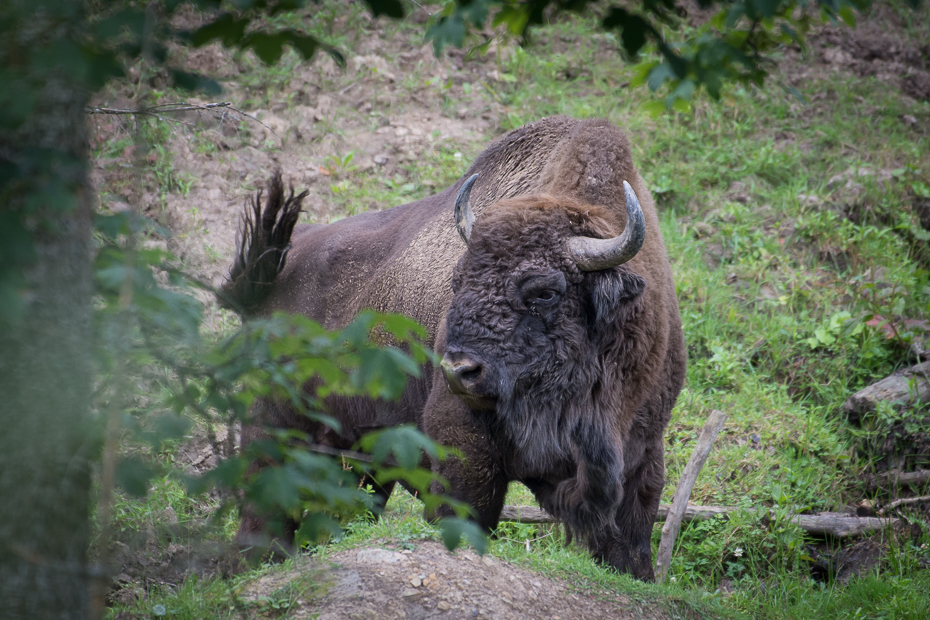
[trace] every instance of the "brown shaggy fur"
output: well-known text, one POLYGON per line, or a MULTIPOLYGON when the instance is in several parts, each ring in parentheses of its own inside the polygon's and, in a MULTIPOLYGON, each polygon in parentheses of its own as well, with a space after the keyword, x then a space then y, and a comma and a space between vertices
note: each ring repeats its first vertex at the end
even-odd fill
MULTIPOLYGON (((488 530, 497 525, 509 480, 523 481, 543 505, 583 537, 594 555, 616 569, 649 580, 652 576, 650 537, 664 479, 663 433, 684 378, 685 352, 675 290, 652 199, 634 167, 626 137, 607 121, 553 117, 522 127, 498 139, 481 154, 463 178, 479 174, 471 195, 477 220, 467 249, 456 234, 452 207, 462 180, 439 194, 414 203, 348 218, 330 225, 296 227, 291 242, 292 250, 280 273, 286 239, 251 229, 251 243, 244 242, 227 291, 236 303, 260 315, 280 310, 304 314, 333 329, 346 325, 362 308, 401 312, 423 323, 438 354, 468 356, 481 362, 482 373, 474 392, 460 397, 450 393, 440 368, 424 372, 396 403, 331 397, 326 404, 343 427, 340 436, 294 413, 284 403, 260 403, 254 422, 243 429, 243 445, 262 437, 262 425, 296 428, 329 445, 348 448, 363 432, 400 423, 414 423, 435 440, 459 448, 467 459, 433 463, 433 468, 450 482, 447 492, 474 507, 477 521, 488 530), (626 226, 623 180, 629 181, 641 202, 646 224, 646 241, 637 256, 621 266, 594 272, 580 272, 566 250, 565 239, 571 235, 614 236, 626 226), (236 283, 265 255, 269 263, 237 289, 236 283)), ((274 515, 245 514, 238 537, 245 544, 267 529, 274 515)), ((286 525, 281 543, 286 546, 294 524, 286 525)))

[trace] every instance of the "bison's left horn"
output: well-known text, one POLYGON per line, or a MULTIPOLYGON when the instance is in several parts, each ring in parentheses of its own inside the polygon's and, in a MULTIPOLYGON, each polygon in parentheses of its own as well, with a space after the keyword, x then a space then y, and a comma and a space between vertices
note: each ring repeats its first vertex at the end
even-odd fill
POLYGON ((475 217, 469 203, 470 192, 473 185, 479 176, 474 174, 464 182, 458 193, 454 208, 454 216, 457 229, 463 240, 467 245, 470 238, 473 226, 475 221, 475 217))
POLYGON ((569 251, 579 268, 584 271, 596 271, 616 266, 626 262, 633 258, 641 248, 645 239, 645 220, 637 196, 628 182, 623 181, 627 213, 626 228, 620 236, 608 239, 603 239, 580 236, 570 238, 567 242, 569 251))

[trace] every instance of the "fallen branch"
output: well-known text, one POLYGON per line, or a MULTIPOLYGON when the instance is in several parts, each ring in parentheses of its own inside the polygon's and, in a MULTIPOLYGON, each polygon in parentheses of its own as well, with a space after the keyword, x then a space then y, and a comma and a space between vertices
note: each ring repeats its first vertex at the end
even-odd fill
MULTIPOLYGON (((788 519, 797 524, 801 529, 810 534, 840 538, 849 538, 881 530, 896 524, 901 520, 895 518, 863 517, 852 516, 842 513, 825 512, 817 515, 789 515, 788 519)), ((760 512, 764 513, 771 519, 775 518, 774 511, 764 508, 742 508, 730 506, 710 506, 688 505, 682 516, 682 522, 703 521, 722 515, 727 517, 732 513, 742 511, 753 513, 760 512)), ((501 516, 501 521, 508 521, 533 524, 556 523, 556 519, 540 508, 528 506, 505 506, 501 516)), ((669 511, 669 505, 661 505, 655 522, 665 521, 669 511)))
POLYGON ((902 472, 898 470, 892 470, 885 473, 871 475, 865 480, 866 488, 870 490, 875 490, 884 489, 888 487, 903 486, 916 486, 925 483, 930 482, 930 470, 919 470, 911 472, 902 472))
POLYGON ((677 487, 662 530, 662 535, 658 550, 655 571, 656 581, 660 583, 664 581, 671 560, 671 556, 684 514, 694 485, 701 470, 726 419, 726 415, 721 411, 713 410, 705 423, 697 444, 683 472, 677 487))
POLYGON ((899 507, 899 506, 913 504, 926 502, 930 502, 930 496, 920 496, 922 497, 900 498, 891 502, 885 507, 878 511, 878 514, 882 515, 887 511, 893 510, 899 507))

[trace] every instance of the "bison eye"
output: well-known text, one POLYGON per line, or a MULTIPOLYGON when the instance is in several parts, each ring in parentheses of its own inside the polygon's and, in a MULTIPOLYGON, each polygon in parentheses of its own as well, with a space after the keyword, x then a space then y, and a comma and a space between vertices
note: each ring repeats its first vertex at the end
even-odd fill
POLYGON ((564 275, 556 270, 548 273, 532 273, 527 275, 520 284, 520 299, 523 305, 528 309, 548 312, 557 307, 566 290, 566 283, 564 275))
POLYGON ((552 290, 543 290, 537 295, 536 300, 543 302, 550 302, 555 300, 559 296, 556 292, 552 290))

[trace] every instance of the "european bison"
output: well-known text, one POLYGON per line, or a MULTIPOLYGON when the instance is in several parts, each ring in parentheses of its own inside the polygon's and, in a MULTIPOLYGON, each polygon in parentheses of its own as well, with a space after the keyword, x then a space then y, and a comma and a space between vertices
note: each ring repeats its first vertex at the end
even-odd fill
MULTIPOLYGON (((466 458, 432 465, 450 483, 449 494, 474 506, 479 524, 489 530, 497 525, 509 481, 518 480, 530 488, 542 506, 585 540, 594 556, 641 579, 653 578, 650 538, 664 480, 663 432, 685 376, 685 351, 675 290, 652 199, 634 166, 626 136, 605 120, 577 120, 561 116, 541 120, 506 134, 484 151, 461 180, 441 193, 416 202, 323 225, 294 226, 302 196, 285 198, 279 176, 270 184, 264 212, 257 197, 222 297, 248 316, 279 310, 307 315, 332 329, 344 326, 363 308, 404 313, 426 326, 433 348, 443 356, 441 366, 410 383, 399 402, 331 398, 327 406, 343 427, 339 435, 293 413, 282 403, 266 402, 257 407, 255 424, 242 429, 243 446, 261 436, 261 424, 296 428, 335 448, 349 448, 365 431, 412 422, 436 441, 459 448, 466 458)), ((245 543, 268 526, 266 520, 250 512, 244 516, 238 538, 245 543)), ((295 524, 289 524, 283 542, 293 536, 295 524)))

